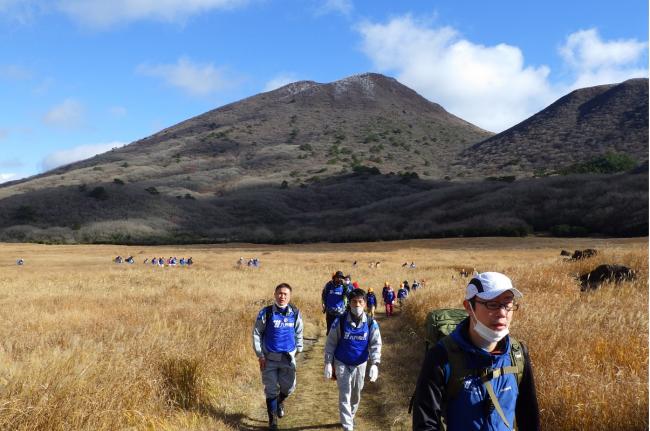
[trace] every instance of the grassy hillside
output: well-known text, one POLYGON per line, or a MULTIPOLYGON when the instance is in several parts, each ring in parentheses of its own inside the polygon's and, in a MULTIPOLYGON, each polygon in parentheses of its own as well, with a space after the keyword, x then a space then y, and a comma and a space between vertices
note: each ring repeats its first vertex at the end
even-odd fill
POLYGON ((4 241, 29 241, 61 243, 133 243, 148 244, 245 241, 264 243, 335 241, 366 241, 433 237, 547 234, 566 236, 597 235, 620 236, 646 235, 648 231, 648 173, 608 175, 574 175, 510 181, 485 180, 465 183, 423 180, 410 173, 381 175, 374 171, 363 172, 327 179, 313 179, 307 183, 243 188, 218 197, 204 198, 190 194, 170 196, 137 185, 115 183, 47 189, 26 195, 17 195, 0 200, 0 239, 4 241))

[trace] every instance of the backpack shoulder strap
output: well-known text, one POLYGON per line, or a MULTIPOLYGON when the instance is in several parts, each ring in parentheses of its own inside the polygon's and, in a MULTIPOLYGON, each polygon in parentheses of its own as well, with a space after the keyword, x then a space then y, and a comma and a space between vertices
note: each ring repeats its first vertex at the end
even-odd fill
POLYGON ((268 323, 272 318, 272 305, 269 305, 265 307, 265 323, 268 324, 268 323))
POLYGON ((523 375, 525 363, 523 343, 519 341, 512 337, 510 337, 511 348, 510 352, 511 364, 518 369, 515 374, 518 387, 521 382, 523 375))
POLYGON ((338 317, 339 321, 340 333, 341 336, 344 332, 345 328, 345 322, 347 318, 347 312, 338 317))
POLYGON ((460 348, 450 335, 447 335, 439 341, 443 346, 447 354, 448 359, 444 369, 445 378, 447 393, 447 399, 450 400, 457 396, 462 388, 463 382, 468 375, 476 375, 477 371, 468 368, 466 364, 465 356, 460 348))

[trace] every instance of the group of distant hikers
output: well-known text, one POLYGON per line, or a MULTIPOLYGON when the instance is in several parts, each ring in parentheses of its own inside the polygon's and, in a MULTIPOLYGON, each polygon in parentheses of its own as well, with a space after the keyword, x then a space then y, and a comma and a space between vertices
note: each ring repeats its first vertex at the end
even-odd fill
MULTIPOLYGON (((150 264, 153 266, 163 267, 168 266, 168 267, 183 266, 192 266, 194 262, 192 257, 187 258, 181 257, 180 259, 175 256, 170 256, 169 258, 159 257, 145 258, 142 264, 150 264)), ((132 255, 125 258, 119 255, 113 259, 114 263, 120 264, 124 263, 131 264, 135 264, 135 260, 132 255)))
MULTIPOLYGON (((431 313, 439 336, 427 351, 411 402, 413 430, 517 430, 524 431, 540 429, 538 404, 530 359, 525 345, 508 335, 514 312, 519 306, 518 301, 523 295, 503 273, 485 272, 474 276, 466 287, 462 310, 451 309, 437 310, 431 313)), ((370 382, 378 380, 382 343, 379 325, 375 318, 376 298, 371 287, 367 293, 338 270, 322 290, 322 310, 326 317, 327 333, 324 356, 324 378, 336 380, 339 393, 339 414, 343 430, 353 430, 367 369, 370 382)), ((285 282, 275 287, 273 304, 259 311, 253 330, 253 347, 258 358, 263 382, 270 430, 278 430, 278 419, 285 415, 284 401, 296 389, 296 355, 303 350, 303 322, 301 312, 291 303, 292 287, 285 282)), ((404 289, 402 300, 423 285, 416 282, 410 286, 405 280, 396 294, 387 281, 382 292, 387 316, 392 315, 392 305, 404 289)))
POLYGON ((240 268, 246 267, 251 268, 260 268, 261 264, 259 258, 255 257, 247 259, 244 259, 244 257, 240 257, 236 264, 237 267, 240 268))

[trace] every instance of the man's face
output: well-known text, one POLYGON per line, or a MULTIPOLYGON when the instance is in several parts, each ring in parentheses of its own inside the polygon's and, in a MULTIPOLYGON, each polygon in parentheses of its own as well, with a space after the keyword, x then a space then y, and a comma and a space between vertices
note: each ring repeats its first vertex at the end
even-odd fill
MULTIPOLYGON (((513 315, 514 296, 512 292, 507 291, 491 300, 487 301, 482 299, 477 296, 474 301, 475 302, 474 313, 477 319, 486 326, 495 331, 500 331, 509 328, 513 315), (506 308, 512 309, 507 312, 506 308)), ((468 301, 467 305, 471 306, 468 301)))
POLYGON ((278 305, 282 307, 286 306, 290 301, 291 293, 291 292, 288 288, 284 287, 277 289, 274 294, 275 300, 278 305))
POLYGON ((361 307, 365 308, 366 302, 364 297, 359 296, 357 297, 353 297, 350 301, 350 306, 353 307, 361 307))

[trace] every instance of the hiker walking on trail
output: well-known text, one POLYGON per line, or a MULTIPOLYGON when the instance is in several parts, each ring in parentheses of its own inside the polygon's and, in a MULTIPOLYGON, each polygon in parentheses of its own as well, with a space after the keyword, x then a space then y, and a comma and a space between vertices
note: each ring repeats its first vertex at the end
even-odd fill
POLYGON ((403 306, 404 301, 407 297, 409 293, 407 289, 406 289, 404 285, 403 285, 398 289, 397 296, 398 302, 401 308, 402 304, 403 306))
POLYGON ((368 315, 374 318, 375 314, 375 310, 377 305, 377 300, 373 290, 373 288, 369 288, 366 297, 366 302, 368 311, 368 315))
POLYGON ((350 294, 350 307, 348 312, 336 319, 327 338, 324 357, 325 364, 324 375, 326 379, 331 379, 335 375, 339 392, 339 404, 340 420, 344 430, 349 431, 353 430, 353 422, 360 403, 367 365, 370 364, 369 375, 370 382, 375 382, 378 377, 382 342, 378 323, 364 312, 366 304, 366 293, 361 289, 354 289, 350 294))
POLYGON ((393 316, 393 305, 396 298, 395 292, 390 285, 386 282, 382 295, 385 306, 386 314, 388 316, 393 316))
POLYGON ((539 410, 530 359, 525 345, 508 335, 514 312, 518 307, 516 300, 523 296, 513 285, 510 279, 501 273, 485 272, 475 276, 468 284, 463 305, 469 316, 460 322, 453 332, 436 343, 426 354, 418 380, 413 401, 413 431, 448 430, 486 430, 509 431, 515 428, 520 431, 540 430, 539 410))
POLYGON ((274 304, 263 308, 258 314, 253 331, 253 347, 258 358, 264 387, 270 431, 277 429, 277 419, 283 417, 285 413, 283 402, 294 390, 296 386, 296 364, 295 355, 303 350, 303 326, 302 317, 299 310, 290 303, 292 288, 288 283, 281 283, 275 288, 274 297, 274 304))
POLYGON ((326 324, 327 328, 326 332, 328 335, 332 324, 336 318, 344 314, 347 304, 347 295, 349 291, 344 283, 345 276, 341 271, 337 271, 332 277, 332 280, 327 283, 323 289, 321 297, 322 301, 322 310, 326 315, 326 324))

